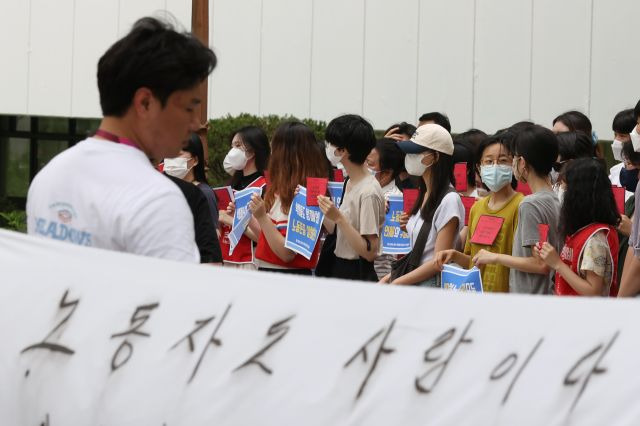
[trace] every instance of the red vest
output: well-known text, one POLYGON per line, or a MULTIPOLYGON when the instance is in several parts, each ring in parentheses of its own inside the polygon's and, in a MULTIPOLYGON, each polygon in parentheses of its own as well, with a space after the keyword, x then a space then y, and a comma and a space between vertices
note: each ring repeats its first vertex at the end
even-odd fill
MULTIPOLYGON (((310 270, 315 268, 318 260, 320 246, 317 242, 310 260, 309 260, 297 253, 291 262, 287 263, 281 260, 272 250, 263 232, 261 232, 257 246, 256 253, 256 258, 269 263, 283 267, 294 269, 306 269, 310 270)), ((272 220, 281 234, 286 237, 287 227, 287 220, 279 223, 272 220)))
MULTIPOLYGON (((583 228, 578 231, 571 236, 566 238, 565 244, 560 255, 562 261, 569 266, 574 273, 580 275, 578 269, 580 259, 587 241, 596 233, 603 230, 607 233, 607 238, 612 259, 612 281, 610 291, 610 296, 615 297, 618 291, 617 280, 619 240, 616 230, 611 225, 594 223, 583 228)), ((557 295, 579 295, 560 274, 556 273, 555 291, 557 295)))
MULTIPOLYGON (((221 233, 220 244, 223 260, 226 262, 238 264, 250 264, 254 262, 254 251, 253 242, 245 235, 242 236, 232 254, 229 254, 230 248, 229 234, 232 228, 222 224, 220 225, 221 233)), ((259 177, 248 185, 247 187, 263 188, 266 184, 266 179, 263 177, 259 177)))

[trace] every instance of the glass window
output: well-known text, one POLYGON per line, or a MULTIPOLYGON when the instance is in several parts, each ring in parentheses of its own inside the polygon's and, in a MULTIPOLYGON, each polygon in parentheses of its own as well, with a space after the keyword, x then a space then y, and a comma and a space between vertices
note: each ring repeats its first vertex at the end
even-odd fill
POLYGON ((38 140, 38 150, 37 155, 38 167, 38 171, 42 169, 51 159, 64 150, 69 146, 68 141, 50 140, 38 140))
POLYGON ((99 126, 101 119, 77 119, 76 126, 76 134, 82 137, 83 139, 91 134, 97 130, 99 126))
POLYGON ((16 119, 16 130, 19 131, 27 131, 27 132, 31 130, 31 117, 27 116, 17 116, 16 119))
POLYGON ((67 118, 49 117, 38 117, 38 132, 45 133, 58 133, 67 134, 69 130, 68 125, 69 120, 67 118))
POLYGON ((30 175, 29 170, 30 148, 30 139, 16 138, 11 138, 3 139, 7 146, 6 191, 6 195, 10 197, 26 197, 29 185, 29 179, 30 175))

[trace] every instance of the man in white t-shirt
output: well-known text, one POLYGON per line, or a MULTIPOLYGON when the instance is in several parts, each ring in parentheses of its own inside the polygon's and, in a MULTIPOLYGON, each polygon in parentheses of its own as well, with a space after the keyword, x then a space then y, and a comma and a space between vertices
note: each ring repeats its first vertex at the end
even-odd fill
POLYGON ((28 233, 85 246, 95 247, 181 261, 198 262, 199 256, 194 236, 193 218, 185 199, 178 187, 153 167, 153 161, 176 157, 192 131, 198 130, 202 87, 217 61, 213 52, 190 34, 176 32, 170 25, 153 18, 143 18, 135 23, 130 33, 110 47, 99 60, 97 76, 103 119, 95 136, 82 141, 57 156, 38 173, 30 186, 27 201, 28 233))

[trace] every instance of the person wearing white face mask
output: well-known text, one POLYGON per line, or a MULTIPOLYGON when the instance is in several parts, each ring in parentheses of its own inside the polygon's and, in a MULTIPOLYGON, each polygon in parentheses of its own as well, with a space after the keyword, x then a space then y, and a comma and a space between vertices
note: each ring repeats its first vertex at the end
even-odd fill
POLYGON ((355 115, 343 115, 332 120, 326 130, 326 156, 334 167, 341 162, 349 176, 339 208, 335 206, 329 197, 318 196, 318 205, 325 215, 325 227, 330 233, 336 232, 334 253, 323 251, 318 263, 322 275, 338 278, 367 281, 378 281, 372 261, 377 257, 381 231, 385 214, 384 201, 380 185, 364 163, 376 143, 375 135, 372 126, 362 117, 355 115))
POLYGON ((205 173, 203 145, 198 135, 193 133, 185 146, 180 152, 180 157, 164 159, 164 172, 181 190, 191 210, 194 221, 195 240, 199 250, 201 263, 216 264, 222 265, 222 256, 217 231, 218 225, 218 215, 216 198, 212 188, 208 185, 205 173))
MULTIPOLYGON (((267 136, 261 128, 254 126, 245 126, 234 133, 231 143, 231 148, 224 160, 223 167, 232 177, 228 183, 235 192, 251 187, 265 189, 266 183, 265 174, 271 151, 267 136)), ((257 269, 255 254, 255 244, 261 231, 253 219, 231 255, 228 235, 231 230, 235 206, 231 202, 228 208, 220 211, 221 233, 221 245, 223 257, 226 266, 232 266, 247 269, 257 269)))
MULTIPOLYGON (((476 166, 479 170, 483 184, 489 191, 489 195, 476 202, 471 209, 469 216, 469 237, 465 243, 464 252, 453 250, 446 250, 436 254, 436 260, 440 268, 445 264, 453 262, 466 268, 473 267, 472 259, 477 253, 486 248, 493 253, 511 254, 518 220, 518 209, 524 195, 515 191, 516 183, 513 178, 512 169, 513 154, 510 150, 514 139, 513 133, 507 130, 488 137, 478 145, 478 157, 476 161, 476 166), (470 242, 478 228, 478 222, 482 216, 498 217, 504 220, 491 246, 482 245, 470 242)), ((483 288, 484 292, 509 292, 509 268, 499 264, 488 264, 481 269, 483 288)))
MULTIPOLYGON (((382 193, 387 203, 390 195, 402 195, 402 191, 398 188, 397 184, 400 174, 404 169, 404 161, 405 155, 398 146, 395 139, 387 138, 383 138, 376 141, 376 147, 372 150, 367 158, 366 163, 370 172, 376 179, 382 188, 382 193)), ((389 254, 382 254, 382 246, 379 249, 379 255, 374 261, 374 268, 379 279, 381 279, 391 271, 391 265, 395 257, 389 254)))
POLYGON ((435 261, 435 253, 454 248, 460 239, 459 235, 464 225, 465 211, 459 195, 455 191, 452 185, 453 177, 453 157, 454 147, 452 138, 448 131, 440 125, 429 123, 419 127, 409 141, 400 142, 398 146, 406 153, 405 168, 410 175, 420 177, 419 195, 411 212, 405 212, 400 219, 410 236, 412 251, 404 259, 419 259, 419 266, 407 268, 403 271, 395 269, 380 281, 398 285, 420 285, 439 288, 440 269, 435 261), (424 241, 424 247, 419 243, 424 241))
MULTIPOLYGON (((617 164, 611 167, 609 177, 612 185, 621 186, 620 173, 625 169, 622 152, 623 144, 631 142, 630 134, 636 125, 636 122, 633 109, 627 109, 617 113, 612 122, 612 129, 614 133, 614 139, 611 146, 613 157, 617 164)), ((628 193, 626 198, 628 199, 633 193, 628 193)))

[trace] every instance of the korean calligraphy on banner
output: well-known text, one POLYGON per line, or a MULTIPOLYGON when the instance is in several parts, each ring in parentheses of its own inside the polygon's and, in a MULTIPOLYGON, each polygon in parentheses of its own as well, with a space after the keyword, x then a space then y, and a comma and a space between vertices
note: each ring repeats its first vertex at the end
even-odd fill
POLYGON ((248 205, 251 200, 252 195, 255 194, 261 195, 261 188, 250 187, 235 193, 235 210, 231 232, 229 233, 230 249, 230 253, 231 255, 247 227, 252 216, 249 210, 248 205))
POLYGON ((411 251, 410 239, 408 233, 401 230, 399 219, 403 212, 403 195, 389 195, 388 199, 389 207, 388 212, 386 213, 382 236, 382 253, 387 254, 405 254, 411 251))
POLYGON ((324 215, 318 206, 307 206, 306 202, 307 194, 305 187, 299 186, 299 190, 292 202, 288 218, 287 229, 285 241, 285 247, 301 255, 307 259, 311 259, 314 250, 320 234, 324 215))
POLYGON ((89 424, 146 425, 341 425, 364 424, 539 425, 544 424, 609 425, 640 424, 640 407, 635 402, 640 386, 636 360, 640 347, 636 324, 640 318, 637 300, 480 294, 368 284, 179 263, 89 248, 0 230, 0 264, 2 268, 0 307, 0 378, 0 425, 80 426, 89 424))

